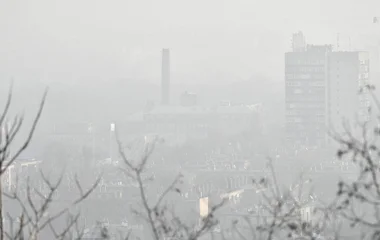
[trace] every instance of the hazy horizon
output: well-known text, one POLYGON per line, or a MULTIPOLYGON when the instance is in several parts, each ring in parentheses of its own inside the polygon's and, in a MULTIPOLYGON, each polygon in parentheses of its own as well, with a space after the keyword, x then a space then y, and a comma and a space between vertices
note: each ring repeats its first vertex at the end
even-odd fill
MULTIPOLYGON (((146 79, 158 83, 160 78, 160 48, 167 47, 171 49, 172 63, 172 78, 179 82, 219 82, 250 79, 253 75, 261 74, 278 81, 283 81, 283 53, 290 49, 290 39, 293 32, 301 30, 305 33, 308 42, 317 44, 326 43, 336 44, 336 33, 341 33, 341 47, 347 47, 348 35, 353 39, 363 33, 377 34, 371 21, 380 3, 368 0, 360 4, 340 1, 331 1, 314 2, 295 0, 285 2, 273 1, 262 3, 245 0, 225 1, 208 0, 187 2, 170 0, 152 1, 147 0, 133 1, 87 1, 61 1, 43 0, 25 1, 18 0, 0 2, 0 30, 2 34, 0 41, 0 77, 7 80, 12 77, 19 79, 38 79, 44 82, 70 82, 87 79, 98 81, 109 79, 146 79)), ((351 45, 360 45, 360 42, 352 40, 351 45)))

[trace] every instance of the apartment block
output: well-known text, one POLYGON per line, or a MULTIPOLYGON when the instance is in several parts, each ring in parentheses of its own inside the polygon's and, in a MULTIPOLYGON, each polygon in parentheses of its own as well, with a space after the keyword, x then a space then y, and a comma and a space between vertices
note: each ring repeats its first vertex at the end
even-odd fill
POLYGON ((344 130, 343 127, 346 124, 352 125, 358 122, 368 121, 369 119, 368 109, 370 105, 370 100, 368 92, 365 87, 370 83, 369 74, 369 52, 363 52, 343 51, 341 52, 333 52, 328 55, 328 63, 326 83, 327 113, 327 125, 329 129, 340 132, 344 130))
POLYGON ((332 45, 307 45, 303 51, 286 52, 285 57, 285 71, 286 95, 285 99, 286 103, 286 137, 289 144, 297 146, 321 146, 325 144, 326 139, 325 128, 327 107, 326 98, 326 80, 327 58, 328 54, 332 51, 332 45))
POLYGON ((304 48, 299 48, 285 54, 286 112, 286 137, 287 141, 291 146, 300 147, 322 147, 331 143, 328 133, 332 131, 342 132, 344 122, 352 124, 369 120, 368 109, 370 104, 368 91, 361 91, 369 82, 369 54, 365 52, 341 51, 333 51, 332 45, 308 45, 304 48))

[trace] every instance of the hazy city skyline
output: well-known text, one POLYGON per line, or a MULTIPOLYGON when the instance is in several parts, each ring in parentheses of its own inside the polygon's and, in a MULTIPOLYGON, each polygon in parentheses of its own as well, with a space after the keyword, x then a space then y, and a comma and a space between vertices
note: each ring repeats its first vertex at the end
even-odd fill
POLYGON ((380 212, 380 182, 379 109, 375 109, 377 92, 372 92, 372 83, 380 86, 380 1, 306 0, 191 0, 10 0, 0 2, 0 119, 0 170, 0 235, 0 239, 115 239, 117 233, 131 239, 175 240, 240 239, 359 239, 359 232, 378 240, 380 220, 371 214, 380 212))
POLYGON ((372 25, 372 18, 380 14, 377 10, 380 3, 368 0, 359 4, 345 1, 324 1, 318 2, 293 0, 284 2, 274 1, 263 3, 248 0, 222 1, 211 0, 186 2, 169 0, 155 1, 56 1, 37 0, 33 1, 5 1, 0 4, 0 28, 2 35, 0 42, 0 63, 2 67, 0 74, 1 79, 16 78, 20 80, 39 79, 45 82, 58 82, 84 80, 102 80, 123 78, 146 79, 158 83, 160 78, 160 49, 166 47, 172 50, 172 73, 174 82, 221 82, 247 79, 256 74, 262 74, 279 81, 283 82, 283 52, 289 50, 291 34, 301 29, 305 34, 308 42, 318 44, 327 43, 336 44, 336 33, 341 33, 341 48, 347 47, 349 37, 351 37, 351 45, 360 47, 360 42, 354 40, 361 34, 380 34, 380 27, 372 25))

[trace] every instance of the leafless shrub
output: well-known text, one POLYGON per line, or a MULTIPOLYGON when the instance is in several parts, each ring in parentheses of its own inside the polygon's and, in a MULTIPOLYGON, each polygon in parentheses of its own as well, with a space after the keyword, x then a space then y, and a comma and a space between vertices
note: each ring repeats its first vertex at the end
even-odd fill
POLYGON ((136 182, 140 193, 141 202, 137 209, 133 209, 134 214, 138 217, 146 221, 151 231, 152 239, 156 240, 167 239, 183 239, 194 240, 198 239, 210 231, 218 222, 214 213, 224 204, 222 202, 212 207, 208 215, 201 219, 200 218, 199 224, 195 224, 191 226, 186 225, 176 214, 174 210, 170 207, 170 203, 165 199, 172 193, 177 194, 181 194, 180 186, 183 182, 183 177, 180 173, 173 181, 156 199, 154 198, 149 199, 148 196, 147 183, 153 179, 144 178, 143 174, 146 172, 146 168, 150 157, 156 145, 162 140, 157 137, 149 142, 143 144, 142 154, 131 154, 132 156, 128 155, 117 135, 119 149, 119 153, 124 163, 124 167, 121 168, 122 172, 129 178, 136 182))
MULTIPOLYGON (((374 126, 371 132, 368 123, 362 123, 361 128, 361 135, 356 135, 347 126, 345 133, 333 135, 334 139, 341 144, 341 148, 336 152, 339 158, 347 157, 357 166, 359 171, 356 179, 351 182, 343 180, 338 183, 337 199, 328 204, 311 199, 312 189, 305 186, 305 179, 301 176, 298 180, 298 189, 283 188, 279 182, 272 161, 268 165, 270 176, 254 181, 254 185, 266 190, 261 193, 261 202, 257 204, 265 212, 254 223, 249 214, 233 222, 229 233, 234 232, 234 239, 265 239, 269 240, 282 239, 346 239, 340 234, 344 232, 351 236, 353 232, 348 233, 343 229, 346 222, 353 227, 358 227, 354 230, 364 232, 360 237, 374 239, 379 239, 380 233, 380 184, 378 183, 380 149, 378 140, 380 134, 379 125, 374 126), (309 217, 305 217, 305 211, 309 213, 309 217)), ((154 240, 169 238, 174 239, 197 239, 214 228, 218 222, 214 215, 221 205, 214 206, 209 215, 202 220, 200 226, 187 227, 179 219, 164 200, 171 192, 180 192, 178 185, 182 179, 179 175, 159 198, 153 201, 147 197, 146 180, 142 177, 149 158, 159 139, 155 139, 144 146, 143 155, 136 161, 125 153, 124 149, 119 140, 119 152, 125 164, 124 173, 138 183, 142 206, 139 207, 143 211, 135 210, 136 215, 144 219, 149 224, 154 240)), ((230 237, 225 235, 226 230, 221 232, 222 238, 226 239, 230 237)), ((380 110, 380 104, 374 96, 375 102, 380 110)), ((367 90, 373 90, 369 86, 367 90)), ((212 239, 216 236, 211 234, 212 239)))
POLYGON ((267 164, 270 171, 270 176, 255 180, 253 182, 257 189, 263 189, 260 193, 261 198, 260 202, 256 203, 256 206, 261 209, 260 213, 253 218, 250 214, 246 214, 242 219, 238 219, 233 222, 232 231, 236 232, 239 239, 271 240, 280 239, 317 239, 319 237, 328 235, 336 230, 328 226, 331 221, 330 212, 328 212, 326 206, 311 197, 314 194, 310 178, 306 180, 302 175, 291 188, 281 186, 272 161, 270 159, 267 164), (240 229, 246 229, 245 233, 240 229))
MULTIPOLYGON (((75 231, 79 238, 83 233, 78 220, 81 213, 73 208, 87 198, 96 186, 98 181, 84 191, 76 177, 76 184, 78 191, 78 197, 65 207, 56 210, 53 206, 56 200, 55 198, 62 181, 62 176, 55 181, 50 180, 40 171, 40 176, 42 180, 42 185, 35 187, 28 176, 20 181, 19 175, 14 188, 6 191, 4 185, 0 184, 0 239, 8 239, 13 240, 30 239, 37 240, 44 230, 50 229, 53 234, 55 239, 70 239, 75 231), (18 209, 6 212, 4 201, 11 201, 18 209), (66 222, 63 227, 57 228, 55 222, 59 220, 63 221, 66 216, 66 222), (9 223, 8 229, 5 228, 5 222, 9 223)), ((36 115, 26 137, 22 142, 21 146, 17 147, 14 145, 15 140, 20 134, 24 121, 24 117, 20 115, 13 118, 12 121, 8 121, 8 115, 12 100, 12 87, 11 85, 5 106, 0 116, 0 175, 2 178, 0 182, 3 183, 3 177, 7 171, 17 162, 19 156, 30 144, 41 116, 45 104, 47 93, 46 89, 41 101, 36 115)))
MULTIPOLYGON (((253 224, 246 218, 255 239, 283 239, 287 237, 298 239, 320 239, 321 236, 333 239, 344 239, 348 236, 358 239, 380 239, 380 188, 379 177, 380 163, 379 159, 380 155, 379 138, 380 134, 379 125, 380 115, 375 123, 366 121, 358 124, 360 131, 344 125, 345 132, 339 134, 335 132, 332 137, 341 145, 337 152, 337 157, 345 161, 351 161, 357 168, 356 178, 352 181, 346 180, 339 181, 336 199, 328 204, 319 204, 303 201, 301 197, 305 190, 301 187, 296 195, 293 191, 280 191, 276 175, 272 164, 269 165, 272 175, 270 179, 266 178, 261 179, 258 183, 267 189, 262 195, 264 201, 260 204, 267 210, 267 220, 260 223, 253 224), (301 213, 304 208, 312 206, 312 220, 304 219, 301 213), (342 230, 348 224, 352 227, 353 231, 342 230), (361 231, 360 235, 356 234, 361 231)), ((380 104, 373 92, 373 86, 367 86, 362 90, 370 93, 378 109, 380 109, 380 104)))
MULTIPOLYGON (((346 126, 343 134, 333 134, 334 139, 341 145, 336 155, 341 159, 347 161, 351 161, 355 164, 357 171, 357 175, 355 179, 351 181, 343 180, 338 183, 337 199, 335 208, 339 213, 350 225, 356 231, 362 231, 362 238, 371 239, 379 239, 380 227, 380 189, 379 176, 380 164, 379 160, 380 154, 379 138, 380 134, 379 125, 380 115, 375 122, 366 122, 360 123, 358 135, 346 126)), ((367 86, 366 90, 370 92, 377 108, 380 109, 380 104, 373 92, 374 86, 367 86)))

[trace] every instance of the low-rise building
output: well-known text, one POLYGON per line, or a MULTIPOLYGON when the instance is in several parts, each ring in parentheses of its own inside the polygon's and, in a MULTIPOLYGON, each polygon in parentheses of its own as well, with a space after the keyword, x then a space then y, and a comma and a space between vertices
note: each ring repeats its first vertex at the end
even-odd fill
POLYGON ((226 135, 232 135, 245 132, 260 131, 262 127, 262 122, 260 122, 260 116, 261 104, 254 105, 236 105, 207 107, 199 106, 156 106, 142 113, 131 115, 131 119, 120 127, 126 136, 132 134, 138 136, 151 134, 155 134, 165 139, 165 142, 172 145, 178 145, 190 139, 195 139, 206 138, 210 132, 217 132, 226 135), (133 129, 129 126, 135 126, 133 129))

